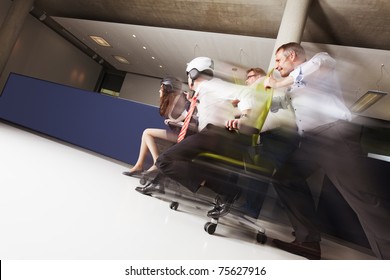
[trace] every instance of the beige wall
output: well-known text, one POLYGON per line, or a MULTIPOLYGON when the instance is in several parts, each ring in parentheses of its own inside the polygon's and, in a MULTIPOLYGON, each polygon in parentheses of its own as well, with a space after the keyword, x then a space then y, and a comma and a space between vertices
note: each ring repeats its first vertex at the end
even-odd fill
POLYGON ((159 91, 161 79, 149 77, 144 76, 135 74, 127 73, 122 86, 119 97, 122 98, 131 100, 146 104, 154 105, 155 106, 159 106, 159 91))
MULTIPOLYGON (((95 61, 71 44, 34 17, 29 15, 26 20, 20 35, 14 47, 0 80, 0 93, 2 90, 10 72, 12 72, 78 88, 89 90, 94 90, 97 81, 102 67, 95 61)), ((11 1, 0 1, 0 23, 2 24, 8 10, 11 5, 11 1)))

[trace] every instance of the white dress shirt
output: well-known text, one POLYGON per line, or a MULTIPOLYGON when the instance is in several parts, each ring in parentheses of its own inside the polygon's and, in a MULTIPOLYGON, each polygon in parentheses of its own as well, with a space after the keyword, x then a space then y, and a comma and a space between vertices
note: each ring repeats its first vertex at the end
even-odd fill
POLYGON ((256 97, 256 91, 252 88, 245 86, 233 84, 222 80, 218 78, 214 78, 210 80, 201 82, 195 92, 198 96, 197 97, 198 102, 197 108, 198 112, 199 130, 200 132, 208 123, 221 127, 225 127, 227 120, 232 120, 243 111, 255 108, 259 101, 256 97), (233 107, 232 101, 232 100, 239 99, 240 101, 237 108, 233 107))
POLYGON ((286 96, 291 105, 296 118, 296 123, 300 134, 322 125, 336 121, 340 119, 345 120, 351 120, 351 114, 349 109, 345 106, 338 80, 335 71, 336 61, 325 52, 320 52, 307 61, 300 65, 289 74, 294 78, 294 84, 288 88, 286 96))

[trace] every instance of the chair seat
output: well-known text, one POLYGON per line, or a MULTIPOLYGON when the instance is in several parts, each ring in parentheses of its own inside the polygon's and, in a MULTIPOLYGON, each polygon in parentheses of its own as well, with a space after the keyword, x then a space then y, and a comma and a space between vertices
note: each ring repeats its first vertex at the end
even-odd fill
POLYGON ((193 161, 194 163, 199 164, 205 167, 214 169, 218 171, 238 174, 238 175, 249 178, 266 182, 270 182, 273 181, 272 176, 274 172, 274 168, 265 164, 255 164, 247 161, 234 159, 232 158, 212 153, 204 152, 198 155, 193 161))

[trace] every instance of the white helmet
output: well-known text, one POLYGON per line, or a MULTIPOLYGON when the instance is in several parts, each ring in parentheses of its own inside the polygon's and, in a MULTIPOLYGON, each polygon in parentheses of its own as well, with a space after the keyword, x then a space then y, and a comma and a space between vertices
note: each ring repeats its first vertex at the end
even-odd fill
POLYGON ((187 64, 186 72, 188 76, 189 75, 192 80, 194 80, 199 77, 199 74, 204 71, 206 71, 211 72, 208 74, 213 74, 214 67, 214 63, 212 59, 207 57, 197 57, 187 64))

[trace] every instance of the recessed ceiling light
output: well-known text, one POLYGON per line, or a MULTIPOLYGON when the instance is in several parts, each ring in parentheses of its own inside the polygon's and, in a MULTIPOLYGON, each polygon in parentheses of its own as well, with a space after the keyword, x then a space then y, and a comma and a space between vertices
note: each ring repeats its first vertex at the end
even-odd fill
POLYGON ((128 64, 130 64, 130 62, 125 58, 121 56, 117 55, 113 55, 114 58, 121 63, 128 64))
POLYGON ((99 45, 105 47, 111 47, 111 46, 104 38, 97 36, 89 35, 89 37, 99 45))
POLYGON ((136 35, 134 34, 133 33, 132 37, 136 38, 136 35))
POLYGON ((163 66, 161 65, 158 66, 161 68, 163 68, 163 66))
POLYGON ((151 57, 154 61, 155 57, 154 56, 151 57))
POLYGON ((39 18, 40 21, 44 21, 47 17, 46 12, 44 12, 39 18))
POLYGON ((147 49, 144 45, 143 48, 145 51, 147 49))

